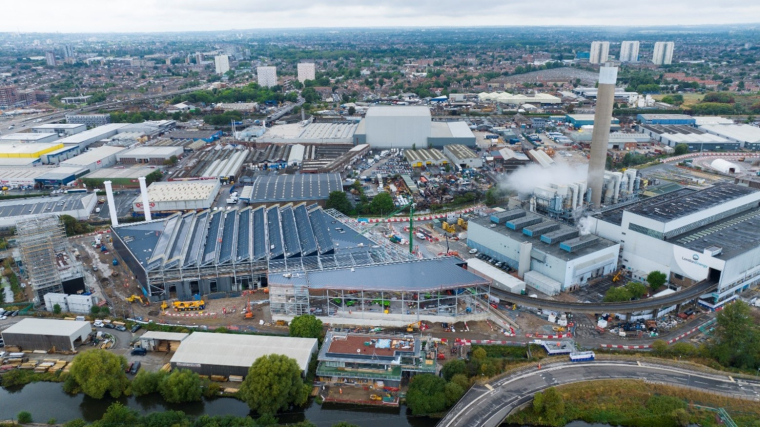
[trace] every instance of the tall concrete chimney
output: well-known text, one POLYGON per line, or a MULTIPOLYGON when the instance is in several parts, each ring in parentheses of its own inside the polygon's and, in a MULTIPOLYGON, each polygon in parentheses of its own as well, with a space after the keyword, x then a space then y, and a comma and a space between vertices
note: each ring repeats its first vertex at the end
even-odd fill
POLYGON ((118 226, 118 221, 116 207, 114 200, 112 188, 112 181, 106 181, 104 182, 107 200, 112 226, 118 226))
POLYGON ((150 204, 146 184, 146 177, 139 177, 138 179, 139 181, 145 218, 145 221, 151 221, 150 204))
POLYGON ((591 190, 593 208, 600 208, 602 201, 602 192, 607 153, 614 100, 614 94, 618 67, 600 67, 597 100, 595 110, 594 123, 591 144, 591 149, 588 173, 588 183, 591 190))

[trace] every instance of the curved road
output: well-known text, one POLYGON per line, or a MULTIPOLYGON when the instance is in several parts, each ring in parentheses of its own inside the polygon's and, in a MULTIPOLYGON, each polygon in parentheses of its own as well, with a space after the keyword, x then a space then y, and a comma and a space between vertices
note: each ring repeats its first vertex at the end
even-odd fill
POLYGON ((560 312, 587 313, 605 313, 609 312, 622 313, 627 313, 650 309, 666 307, 694 299, 715 289, 717 284, 711 281, 705 281, 684 290, 658 298, 651 298, 624 302, 602 303, 590 303, 566 302, 537 298, 505 292, 491 287, 491 292, 495 296, 510 302, 525 306, 552 310, 560 312))
POLYGON ((517 407, 531 400, 533 395, 537 392, 550 387, 584 381, 611 379, 635 379, 655 382, 675 386, 689 387, 732 395, 738 398, 760 400, 760 381, 735 380, 728 376, 706 374, 657 364, 619 361, 580 363, 566 363, 507 377, 483 386, 474 386, 437 425, 437 427, 466 427, 475 426, 496 427, 517 407))

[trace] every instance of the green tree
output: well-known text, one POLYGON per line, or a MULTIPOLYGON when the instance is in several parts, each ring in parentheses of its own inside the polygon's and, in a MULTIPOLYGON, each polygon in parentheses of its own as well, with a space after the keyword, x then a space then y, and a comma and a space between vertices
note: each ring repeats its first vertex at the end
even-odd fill
POLYGON ((289 326, 289 334, 291 337, 310 338, 314 338, 321 339, 323 335, 323 326, 322 321, 313 315, 301 315, 293 318, 289 326))
POLYGON ((110 307, 104 306, 100 308, 100 314, 104 316, 106 316, 110 314, 110 309, 108 308, 110 307))
POLYGON ((96 316, 101 312, 101 308, 97 306, 92 306, 90 310, 90 314, 94 316, 96 316))
POLYGON ((487 355, 485 349, 479 347, 472 352, 471 358, 476 360, 483 361, 486 359, 487 355))
POLYGON ((688 153, 689 152, 688 145, 686 144, 677 144, 675 147, 674 151, 674 155, 683 155, 688 153))
POLYGON ((490 188, 485 192, 484 201, 487 206, 493 206, 500 202, 499 201, 501 197, 499 189, 495 186, 490 188))
POLYGON ((462 397, 464 393, 464 389, 458 384, 453 382, 448 382, 450 383, 446 383, 444 390, 446 401, 447 406, 452 406, 462 397))
POLYGON ((333 425, 332 427, 359 427, 358 425, 347 423, 349 422, 340 422, 338 423, 333 425))
POLYGON ((630 282, 624 286, 629 291, 633 299, 638 299, 644 296, 647 292, 647 287, 641 283, 635 282, 630 282))
POLYGON ((292 405, 300 406, 306 403, 310 388, 304 384, 301 376, 302 371, 295 360, 286 356, 273 354, 258 358, 249 369, 248 374, 242 384, 239 393, 240 398, 253 410, 261 414, 268 414, 275 415, 277 411, 286 409, 292 405))
POLYGON ((443 378, 447 381, 451 381, 454 375, 460 374, 464 374, 466 371, 466 365, 464 361, 459 359, 455 359, 448 362, 443 366, 441 371, 443 378))
POLYGON ((630 301, 633 297, 630 291, 625 287, 619 287, 615 288, 610 288, 606 293, 604 297, 604 302, 613 302, 630 301))
POLYGON ((659 271, 653 271, 648 274, 647 279, 646 279, 652 293, 656 293, 667 281, 667 276, 663 273, 659 271))
POLYGON ((73 420, 71 420, 63 424, 63 427, 84 427, 88 424, 83 419, 79 418, 73 420))
POLYGON ((88 224, 80 222, 75 218, 69 215, 61 215, 60 218, 64 223, 65 229, 67 236, 73 236, 90 232, 91 228, 88 224))
POLYGON ((451 378, 451 382, 458 384, 464 390, 465 390, 469 389, 470 385, 470 381, 466 375, 467 374, 456 374, 451 378))
POLYGON ((394 204, 392 196, 386 192, 381 192, 375 196, 372 200, 370 204, 370 211, 375 214, 382 215, 388 215, 394 211, 394 204))
POLYGON ((53 309, 53 313, 56 314, 60 314, 62 310, 60 305, 58 304, 54 304, 53 309))
POLYGON ((439 377, 429 374, 417 374, 411 379, 406 398, 407 405, 411 410, 414 415, 422 415, 434 413, 442 411, 446 408, 446 396, 445 391, 446 381, 439 377))
POLYGON ((98 421, 91 424, 94 427, 128 426, 137 425, 140 417, 136 411, 118 402, 113 402, 107 409, 102 418, 98 421))
POLYGON ((198 374, 190 370, 175 370, 161 380, 158 386, 158 390, 166 401, 173 403, 178 403, 200 401, 202 395, 201 380, 198 374))
POLYGON ((351 116, 355 115, 356 113, 356 108, 352 106, 351 105, 348 109, 348 115, 351 116))
POLYGON ((563 416, 565 412, 565 404, 564 399, 554 386, 544 391, 544 400, 543 404, 544 408, 544 414, 551 423, 563 416))
POLYGON ((534 412, 537 414, 542 414, 544 410, 544 396, 543 392, 537 392, 534 396, 532 403, 532 407, 534 412))
POLYGON ((690 423, 690 417, 688 412, 684 408, 680 408, 675 410, 671 414, 677 426, 682 427, 687 427, 690 423))
POLYGON ((330 192, 326 204, 326 208, 331 208, 335 209, 344 214, 349 214, 353 209, 351 204, 345 192, 340 190, 330 192))
POLYGON ((760 352, 760 330, 752 318, 749 305, 740 300, 726 306, 717 316, 717 324, 714 334, 714 338, 710 344, 710 352, 717 361, 725 366, 756 369, 758 364, 760 352))
POLYGON ((71 378, 75 381, 86 395, 96 399, 102 399, 107 392, 112 398, 118 398, 127 387, 129 383, 125 373, 126 359, 122 356, 118 356, 105 350, 97 349, 78 354, 73 360, 70 371, 71 378))
POLYGON ((30 412, 24 411, 18 412, 17 419, 20 424, 28 424, 33 422, 32 416, 30 412))
POLYGON ((168 374, 164 371, 152 372, 142 369, 138 373, 132 381, 131 388, 133 395, 140 396, 158 392, 159 388, 159 385, 168 374))
POLYGON ((663 355, 667 353, 668 349, 668 345, 666 341, 662 340, 655 340, 652 344, 652 352, 658 355, 663 355))

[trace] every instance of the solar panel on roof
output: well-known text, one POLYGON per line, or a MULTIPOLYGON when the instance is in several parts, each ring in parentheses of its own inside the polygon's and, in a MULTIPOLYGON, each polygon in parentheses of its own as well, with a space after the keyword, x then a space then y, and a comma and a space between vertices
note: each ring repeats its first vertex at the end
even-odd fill
POLYGON ((265 211, 266 210, 262 207, 253 210, 253 236, 254 259, 258 260, 266 258, 268 253, 267 246, 266 226, 265 211))
POLYGON ((184 267, 195 266, 199 258, 202 246, 207 229, 206 227, 209 213, 205 211, 196 216, 194 228, 191 234, 191 245, 186 255, 184 262, 184 267))
POLYGON ((328 254, 334 252, 334 244, 329 234, 327 223, 322 215, 323 211, 321 209, 317 209, 309 213, 309 217, 319 248, 319 254, 328 254))
POLYGON ((224 225, 222 229, 222 234, 221 241, 219 245, 219 256, 217 262, 219 264, 224 264, 231 261, 234 255, 233 252, 235 242, 237 219, 237 210, 231 210, 226 213, 224 220, 224 225))
POLYGON ((284 256, 284 251, 280 223, 280 215, 278 206, 273 206, 266 210, 266 218, 269 241, 269 259, 277 259, 284 256))
POLYGON ((237 236, 236 261, 238 262, 245 261, 250 258, 251 236, 251 211, 250 207, 245 209, 241 210, 238 216, 237 236))
POLYGON ((293 207, 289 205, 282 208, 280 212, 283 237, 285 257, 301 256, 301 251, 295 219, 292 208, 293 207))
POLYGON ((202 257, 199 262, 201 266, 210 264, 214 261, 218 243, 220 226, 222 223, 222 211, 217 211, 211 214, 208 231, 206 235, 204 249, 202 253, 202 257))
POLYGON ((308 215, 307 208, 302 204, 294 208, 294 214, 298 230, 298 234, 301 246, 302 254, 304 256, 308 256, 316 254, 318 250, 317 244, 308 215))

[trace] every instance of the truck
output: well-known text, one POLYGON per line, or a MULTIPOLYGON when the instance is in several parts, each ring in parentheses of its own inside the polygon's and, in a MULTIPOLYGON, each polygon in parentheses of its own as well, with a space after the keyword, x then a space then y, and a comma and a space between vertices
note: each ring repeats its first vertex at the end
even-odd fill
POLYGON ((226 199, 226 203, 229 204, 237 204, 239 199, 237 198, 239 197, 230 197, 226 199))

